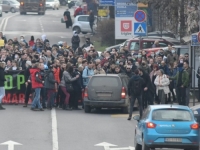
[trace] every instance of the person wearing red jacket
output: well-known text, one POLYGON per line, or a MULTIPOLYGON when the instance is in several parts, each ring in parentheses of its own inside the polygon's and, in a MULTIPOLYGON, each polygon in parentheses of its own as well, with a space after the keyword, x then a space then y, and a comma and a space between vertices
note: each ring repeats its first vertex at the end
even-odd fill
POLYGON ((29 42, 29 46, 31 46, 31 47, 35 45, 34 36, 31 36, 31 38, 29 42))
POLYGON ((74 18, 79 15, 83 15, 83 10, 80 5, 74 12, 74 18))
POLYGON ((30 69, 30 78, 31 76, 32 89, 36 90, 35 91, 35 96, 32 103, 31 110, 35 111, 36 110, 36 106, 38 107, 40 111, 44 111, 40 102, 40 96, 41 88, 43 87, 44 81, 42 81, 42 77, 40 73, 41 70, 44 69, 44 64, 40 63, 36 63, 34 67, 30 69))

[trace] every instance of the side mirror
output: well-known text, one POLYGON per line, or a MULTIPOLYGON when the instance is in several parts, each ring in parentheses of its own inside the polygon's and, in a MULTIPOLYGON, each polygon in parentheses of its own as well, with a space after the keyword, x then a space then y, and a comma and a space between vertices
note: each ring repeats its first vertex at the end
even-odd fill
POLYGON ((139 121, 140 119, 140 115, 137 115, 133 117, 133 119, 139 121))

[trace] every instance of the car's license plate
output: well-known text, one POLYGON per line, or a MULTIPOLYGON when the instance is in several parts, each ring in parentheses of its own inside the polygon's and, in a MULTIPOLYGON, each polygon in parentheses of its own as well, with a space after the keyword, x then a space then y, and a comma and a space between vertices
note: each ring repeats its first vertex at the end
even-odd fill
POLYGON ((98 93, 97 96, 108 97, 112 96, 111 95, 110 93, 98 93))
POLYGON ((182 142, 182 138, 165 138, 165 142, 182 142))

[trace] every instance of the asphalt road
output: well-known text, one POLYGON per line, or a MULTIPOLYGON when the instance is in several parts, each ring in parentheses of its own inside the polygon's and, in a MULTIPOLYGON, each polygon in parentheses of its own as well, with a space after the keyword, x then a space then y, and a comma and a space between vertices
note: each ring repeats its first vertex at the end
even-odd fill
MULTIPOLYGON (((64 111, 57 109, 53 109, 52 111, 46 110, 43 112, 34 112, 30 110, 30 105, 28 108, 24 108, 20 105, 5 105, 6 111, 0 111, 0 143, 2 143, 11 140, 23 144, 14 146, 14 149, 10 148, 9 150, 104 150, 104 146, 94 146, 100 143, 104 142, 112 144, 111 148, 118 148, 118 150, 123 147, 129 147, 127 150, 134 146, 134 128, 136 124, 136 121, 127 121, 128 115, 122 114, 120 110, 103 110, 100 112, 95 111, 89 114, 85 114, 83 110, 64 111)), ((42 34, 46 34, 51 43, 56 43, 59 41, 66 41, 70 43, 72 35, 72 29, 65 29, 65 24, 61 24, 60 20, 64 12, 64 8, 57 10, 47 10, 45 16, 39 16, 36 14, 19 15, 19 13, 11 14, 13 13, 3 14, 3 18, 0 18, 0 29, 8 38, 18 37, 23 35, 27 41, 29 40, 31 35, 33 35, 40 38, 42 34)), ((0 150, 8 150, 8 146, 4 145, 0 145, 0 150)), ((82 38, 82 43, 84 42, 84 38, 82 38)), ((113 150, 108 148, 105 150, 113 150)), ((79 36, 83 37, 85 36, 81 35, 79 36)), ((137 114, 139 112, 133 112, 137 114)))

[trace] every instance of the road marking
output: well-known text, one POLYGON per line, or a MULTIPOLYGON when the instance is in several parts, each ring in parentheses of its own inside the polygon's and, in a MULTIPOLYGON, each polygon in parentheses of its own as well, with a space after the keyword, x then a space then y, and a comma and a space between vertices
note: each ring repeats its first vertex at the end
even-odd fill
MULTIPOLYGON (((116 118, 128 118, 129 114, 112 114, 111 117, 116 118)), ((132 118, 133 117, 137 115, 140 115, 138 114, 132 114, 132 118)))
POLYGON ((7 17, 5 21, 4 26, 2 31, 6 31, 5 30, 7 26, 8 19, 9 19, 17 15, 18 14, 14 14, 14 15, 7 17))
POLYGON ((4 23, 4 22, 7 17, 6 17, 2 19, 0 26, 0 30, 2 31, 2 27, 4 23))
POLYGON ((100 146, 104 147, 104 150, 135 150, 135 147, 130 147, 132 146, 127 147, 115 148, 111 148, 109 147, 114 147, 118 145, 111 144, 106 142, 102 142, 102 143, 97 144, 94 146, 100 146))
POLYGON ((8 141, 0 144, 1 145, 8 145, 8 150, 14 150, 14 145, 22 145, 22 144, 12 141, 8 141))
POLYGON ((52 125, 52 137, 53 149, 51 150, 58 150, 59 149, 58 144, 58 138, 57 125, 56 110, 54 109, 51 110, 52 125))

